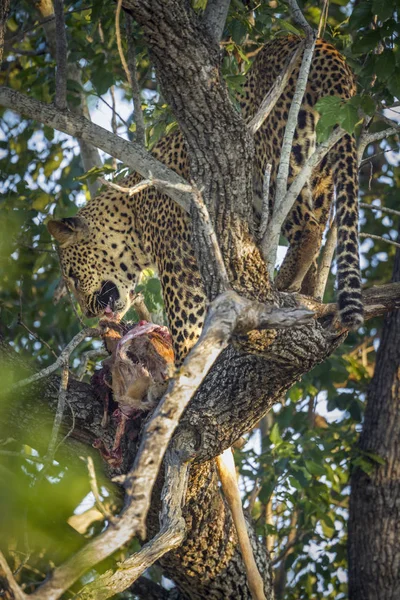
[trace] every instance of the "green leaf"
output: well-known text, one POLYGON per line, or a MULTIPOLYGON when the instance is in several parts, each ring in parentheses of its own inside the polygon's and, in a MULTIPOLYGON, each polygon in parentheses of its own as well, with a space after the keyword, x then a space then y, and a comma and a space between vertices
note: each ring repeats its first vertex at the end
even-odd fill
POLYGON ((289 21, 283 19, 277 18, 274 20, 285 30, 296 35, 301 36, 302 36, 302 32, 291 24, 289 21))
POLYGON ((388 89, 392 95, 398 98, 400 98, 400 72, 395 72, 389 80, 387 84, 388 89))
POLYGON ((279 431, 279 427, 278 423, 275 423, 272 428, 269 436, 272 443, 276 445, 280 444, 283 440, 282 439, 279 431))
POLYGON ((318 142, 324 141, 329 135, 334 125, 338 124, 338 115, 342 102, 340 98, 336 96, 325 96, 316 103, 315 108, 321 115, 317 125, 317 138, 318 142))
POLYGON ((395 70, 396 66, 396 59, 394 54, 392 50, 385 50, 384 52, 376 57, 375 65, 376 67, 376 73, 380 81, 384 81, 390 77, 395 70))
POLYGON ((376 109, 376 103, 372 97, 368 96, 361 96, 360 101, 360 106, 364 112, 365 113, 370 116, 371 116, 375 113, 376 109))
POLYGON ((308 471, 313 475, 318 476, 326 475, 324 467, 318 464, 313 461, 305 460, 305 464, 308 471))
POLYGON ((361 54, 365 54, 376 49, 377 45, 381 40, 380 30, 373 30, 368 32, 361 36, 357 37, 352 47, 352 51, 354 55, 361 54))
POLYGON ((353 9, 349 21, 349 29, 354 30, 358 30, 359 28, 366 27, 371 23, 373 16, 371 9, 371 4, 368 2, 361 2, 353 9))
POLYGON ((373 0, 372 7, 374 15, 377 15, 379 20, 383 22, 390 18, 395 10, 395 6, 392 0, 373 0))
POLYGON ((339 124, 349 133, 353 133, 355 126, 360 120, 357 109, 349 103, 347 103, 341 107, 338 117, 339 124))

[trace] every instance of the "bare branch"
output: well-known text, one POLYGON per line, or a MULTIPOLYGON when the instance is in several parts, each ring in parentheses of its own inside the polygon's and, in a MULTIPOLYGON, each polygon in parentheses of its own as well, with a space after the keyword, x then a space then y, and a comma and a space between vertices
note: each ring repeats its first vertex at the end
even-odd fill
POLYGON ((212 224, 208 210, 204 202, 200 191, 198 190, 193 181, 193 193, 192 195, 194 204, 199 214, 205 235, 205 241, 208 247, 209 255, 213 259, 216 264, 216 271, 219 277, 219 289, 226 291, 231 287, 226 269, 218 242, 217 237, 212 224))
POLYGON ((359 233, 359 237, 361 238, 368 239, 373 239, 375 240, 384 242, 388 244, 393 245, 400 248, 400 243, 390 240, 381 236, 376 235, 368 233, 359 233))
POLYGON ((301 27, 308 37, 314 36, 314 33, 311 27, 306 20, 299 7, 296 0, 288 0, 288 4, 294 21, 299 27, 301 27))
POLYGON ((118 565, 118 569, 114 573, 109 571, 93 582, 85 586, 76 596, 76 600, 105 600, 125 590, 148 568, 158 559, 181 544, 184 538, 186 530, 185 522, 182 516, 182 506, 186 493, 189 468, 189 463, 183 463, 177 452, 169 451, 165 458, 165 482, 162 494, 162 508, 160 516, 161 528, 158 534, 139 551, 118 565))
POLYGON ((275 81, 272 87, 263 100, 256 114, 248 124, 250 131, 254 135, 262 125, 273 109, 277 101, 286 87, 289 78, 300 55, 304 49, 304 44, 303 42, 299 44, 296 50, 287 62, 282 71, 275 81))
POLYGON ((300 172, 294 180, 282 201, 279 207, 275 205, 274 210, 273 218, 269 221, 266 233, 263 240, 262 250, 263 256, 269 267, 270 272, 272 273, 275 265, 275 258, 281 230, 284 222, 286 218, 304 185, 311 175, 312 171, 330 150, 346 132, 340 128, 336 128, 326 141, 320 144, 312 155, 308 159, 300 172))
POLYGON ((336 248, 337 238, 337 229, 336 220, 332 219, 322 253, 318 268, 316 288, 315 289, 315 297, 322 301, 324 294, 329 274, 334 253, 336 248))
POLYGON ((225 24, 229 9, 230 0, 208 0, 203 17, 203 24, 211 36, 218 44, 221 40, 225 24))
POLYGON ((87 456, 86 460, 91 490, 95 500, 95 505, 97 509, 104 517, 110 521, 113 521, 113 516, 111 512, 107 509, 102 500, 100 494, 98 487, 95 469, 93 459, 91 456, 87 456))
MULTIPOLYGON (((70 115, 61 111, 50 105, 39 102, 15 91, 5 87, 0 87, 0 105, 18 112, 65 133, 86 141, 122 161, 126 166, 130 167, 147 179, 152 173, 157 179, 164 180, 173 185, 179 184, 188 185, 185 180, 156 159, 137 144, 118 137, 101 127, 78 115, 70 115)), ((190 200, 185 193, 175 188, 165 188, 163 191, 179 204, 184 210, 188 211, 190 200)))
POLYGON ((216 460, 220 479, 225 497, 230 508, 234 522, 245 567, 246 571, 248 585, 254 600, 266 600, 264 592, 264 584, 255 561, 252 546, 251 547, 243 511, 242 503, 236 478, 235 467, 232 451, 229 447, 216 460))
POLYGON ((12 572, 2 552, 0 550, 0 574, 3 573, 9 587, 12 593, 15 600, 27 600, 28 596, 24 593, 15 580, 12 572))
POLYGON ((400 216, 400 211, 399 211, 382 206, 378 206, 376 205, 359 202, 359 207, 361 208, 379 211, 381 212, 385 212, 396 216, 400 216))
POLYGON ((327 21, 329 8, 329 0, 323 0, 323 6, 321 12, 319 24, 318 29, 317 38, 323 37, 327 21))
POLYGON ((63 0, 54 0, 54 7, 56 23, 56 91, 55 104, 58 109, 63 110, 67 109, 67 46, 66 31, 64 17, 64 11, 63 0))
MULTIPOLYGON (((282 202, 287 190, 287 186, 289 171, 290 158, 294 135, 298 120, 299 113, 306 88, 316 40, 316 33, 309 27, 309 34, 306 41, 301 65, 294 95, 290 108, 282 145, 279 168, 276 180, 276 193, 274 202, 278 207, 282 202)), ((296 5, 295 0, 290 1, 296 5)))
POLYGON ((366 147, 371 143, 378 141, 399 133, 400 131, 400 124, 398 125, 379 132, 373 133, 368 133, 364 132, 361 136, 359 140, 357 154, 358 161, 358 165, 361 164, 366 147))
POLYGON ((152 186, 159 188, 161 191, 167 189, 173 189, 182 192, 193 193, 193 186, 187 183, 173 183, 166 180, 161 180, 153 178, 150 172, 150 178, 141 181, 133 186, 129 187, 119 185, 100 177, 97 179, 104 185, 110 188, 127 194, 132 196, 152 186))
POLYGON ((94 360, 100 358, 104 358, 108 356, 107 350, 101 349, 93 349, 85 352, 80 355, 79 358, 81 362, 77 370, 76 375, 79 380, 82 380, 87 371, 87 368, 89 361, 94 360))
MULTIPOLYGON (((392 310, 400 309, 400 283, 396 282, 379 286, 374 286, 370 288, 363 290, 362 295, 362 300, 364 308, 364 318, 366 320, 383 315, 392 310)), ((306 296, 300 294, 296 294, 298 301, 313 311, 317 319, 321 319, 327 317, 334 317, 337 313, 337 306, 335 303, 323 304, 318 301, 306 296)), ((345 331, 345 329, 336 319, 335 324, 335 331, 345 331)))
MULTIPOLYGON (((295 130, 297 126, 299 113, 306 88, 316 41, 316 32, 308 25, 297 4, 296 0, 289 0, 289 4, 293 18, 304 30, 307 36, 301 65, 292 102, 290 107, 283 140, 279 168, 276 180, 276 195, 275 193, 273 215, 265 235, 262 247, 262 252, 268 267, 269 275, 273 275, 280 232, 284 221, 297 196, 292 200, 288 198, 288 192, 287 188, 291 153, 295 130)), ((300 192, 308 176, 306 176, 299 190, 300 192)))
POLYGON ((261 216, 259 230, 259 239, 262 245, 265 236, 269 220, 269 195, 270 181, 272 166, 270 163, 268 163, 265 170, 263 182, 263 191, 261 212, 261 216))
POLYGON ((101 333, 98 329, 87 328, 79 332, 64 349, 56 361, 51 365, 29 377, 16 383, 12 387, 14 390, 36 382, 48 376, 54 372, 59 368, 64 368, 68 363, 69 357, 73 350, 87 337, 100 337, 101 333))
POLYGON ((136 55, 133 37, 133 18, 128 14, 125 15, 126 23, 127 40, 128 48, 128 53, 127 62, 131 80, 130 82, 134 107, 134 117, 136 126, 135 139, 138 144, 145 146, 145 125, 141 102, 141 96, 137 78, 136 61, 136 55))

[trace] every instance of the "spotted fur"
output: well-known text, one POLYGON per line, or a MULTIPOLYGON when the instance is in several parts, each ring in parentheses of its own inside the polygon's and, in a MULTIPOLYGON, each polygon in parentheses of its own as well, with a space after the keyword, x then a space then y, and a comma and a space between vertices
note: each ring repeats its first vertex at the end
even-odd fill
MULTIPOLYGON (((99 195, 78 212, 77 217, 49 222, 48 229, 59 243, 59 254, 63 275, 69 283, 87 316, 100 315, 110 303, 114 311, 123 314, 129 308, 134 288, 141 270, 152 265, 159 273, 178 364, 195 343, 203 324, 206 302, 203 286, 192 247, 190 222, 181 208, 169 198, 150 188, 130 198, 127 194, 109 190, 99 195)), ((340 314, 342 322, 351 328, 362 321, 358 248, 357 170, 354 138, 346 134, 312 175, 311 180, 303 189, 283 227, 283 233, 290 242, 290 247, 277 279, 278 289, 298 290, 312 294, 315 281, 315 262, 336 188, 336 204, 339 229, 338 254, 338 281, 340 314)), ((297 174, 315 146, 315 129, 318 117, 313 107, 320 97, 333 93, 347 100, 355 91, 353 75, 341 55, 330 45, 320 39, 317 44, 307 88, 300 113, 290 163, 290 181, 297 174)), ((273 200, 282 139, 299 69, 299 64, 291 75, 288 86, 263 126, 256 135, 255 184, 255 208, 260 195, 262 178, 267 162, 272 164, 270 196, 273 200)), ((241 102, 245 119, 249 120, 255 113, 264 96, 280 73, 286 60, 296 49, 300 39, 291 37, 278 39, 266 46, 259 54, 249 74, 241 102)), ((189 161, 183 138, 179 132, 174 132, 160 141, 153 154, 185 178, 189 178, 189 161)), ((133 185, 141 179, 136 173, 122 182, 125 187, 133 185)))
MULTIPOLYGON (((303 188, 284 224, 282 232, 289 242, 290 246, 276 280, 277 289, 292 291, 300 291, 313 297, 315 291, 317 258, 335 194, 338 231, 337 262, 338 278, 338 302, 341 322, 348 327, 357 327, 363 320, 358 242, 358 175, 355 137, 347 133, 332 149, 314 171, 310 180, 303 188)), ((353 73, 341 55, 334 47, 320 38, 316 44, 307 86, 299 115, 290 159, 289 186, 315 148, 317 123, 320 115, 313 108, 319 99, 330 94, 347 100, 356 93, 356 87, 353 73)), ((256 212, 260 210, 263 177, 267 163, 271 164, 271 183, 269 193, 270 205, 268 214, 272 215, 276 179, 285 127, 301 62, 300 57, 285 89, 268 118, 255 136, 256 157, 254 175, 254 199, 256 212)), ((258 107, 280 73, 283 66, 295 51, 300 39, 293 36, 274 40, 261 51, 250 72, 245 85, 241 111, 247 121, 253 117, 258 107)))

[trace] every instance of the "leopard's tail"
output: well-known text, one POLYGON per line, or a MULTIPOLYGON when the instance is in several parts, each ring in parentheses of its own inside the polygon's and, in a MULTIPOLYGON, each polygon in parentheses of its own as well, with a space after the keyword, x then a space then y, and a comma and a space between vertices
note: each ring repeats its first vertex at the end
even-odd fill
POLYGON ((363 306, 361 294, 361 283, 358 226, 358 175, 356 146, 354 136, 347 134, 333 147, 332 164, 336 196, 336 218, 338 231, 337 252, 337 273, 338 305, 340 321, 344 326, 355 329, 363 323, 363 306))

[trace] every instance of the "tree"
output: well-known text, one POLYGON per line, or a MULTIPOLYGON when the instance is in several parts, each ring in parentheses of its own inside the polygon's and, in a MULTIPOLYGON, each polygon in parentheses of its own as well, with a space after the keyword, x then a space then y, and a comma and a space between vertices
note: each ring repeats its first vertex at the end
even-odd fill
MULTIPOLYGON (((239 552, 231 535, 232 521, 219 494, 213 458, 258 423, 266 411, 288 391, 290 401, 264 426, 263 453, 255 458, 263 481, 256 510, 267 523, 266 540, 270 548, 277 536, 276 559, 278 565, 277 594, 288 598, 316 594, 321 584, 333 598, 345 593, 339 571, 345 565, 343 535, 337 525, 345 520, 340 512, 349 456, 366 469, 372 457, 354 453, 355 429, 361 418, 362 397, 369 364, 355 353, 332 354, 345 340, 348 331, 330 328, 334 307, 311 303, 325 326, 312 321, 302 327, 282 329, 267 359, 243 353, 232 345, 225 349, 186 410, 175 445, 194 461, 184 507, 185 528, 178 512, 164 501, 165 529, 137 554, 107 575, 80 591, 78 597, 109 597, 112 591, 123 591, 141 571, 139 561, 149 564, 175 544, 176 548, 160 559, 164 570, 187 596, 249 597, 239 552), (326 427, 326 419, 314 411, 320 388, 327 390, 328 408, 346 408, 351 413, 340 423, 326 427), (307 546, 312 540, 333 554, 335 561, 316 561, 313 570, 306 572, 307 546), (196 528, 198 523, 211 523, 217 513, 218 530, 196 528), (289 571, 296 582, 282 590, 289 571), (271 523, 270 510, 276 509, 275 525, 271 523), (304 434, 301 441, 296 440, 295 432, 304 434), (302 384, 292 387, 303 374, 302 384)), ((81 184, 76 179, 82 170, 68 139, 53 133, 52 127, 74 135, 109 152, 142 175, 182 183, 135 144, 97 130, 78 115, 65 112, 66 67, 61 4, 56 1, 57 51, 57 78, 54 82, 50 37, 45 46, 42 28, 31 28, 33 7, 17 6, 8 21, 5 46, 10 49, 1 75, 13 91, 0 90, 0 103, 44 124, 39 137, 37 124, 4 112, 3 121, 7 145, 6 198, 5 243, 7 279, 2 290, 5 309, 4 323, 15 348, 34 356, 39 366, 46 366, 53 361, 42 338, 55 347, 64 347, 79 328, 73 311, 56 311, 50 306, 57 269, 56 257, 49 252, 36 253, 49 238, 40 223, 53 205, 52 193, 57 196, 55 211, 62 216, 75 211, 81 184), (34 326, 41 339, 26 335, 26 321, 34 326), (55 97, 56 107, 45 105, 55 97), (23 98, 18 91, 30 92, 23 98)), ((188 144, 193 166, 192 176, 208 207, 229 278, 247 308, 253 300, 267 301, 256 287, 243 290, 232 277, 230 263, 242 255, 241 239, 252 241, 248 226, 251 203, 251 136, 231 104, 223 84, 210 86, 210 76, 217 71, 221 55, 203 29, 223 22, 210 1, 202 19, 200 2, 191 8, 177 1, 123 3, 136 20, 130 26, 135 32, 138 79, 142 85, 149 146, 177 120, 188 144), (231 234, 229 240, 217 223, 218 211, 225 210, 231 234), (214 169, 223 153, 231 171, 214 169), (216 208, 211 190, 217 182, 221 191, 216 208), (209 134, 205 139, 195 134, 206 124, 209 134), (150 94, 160 83, 162 96, 150 94), (204 73, 203 78, 193 78, 192 73, 204 73), (209 166, 201 169, 199 156, 209 166)), ((102 410, 89 384, 71 381, 67 391, 68 365, 61 359, 62 379, 53 376, 39 393, 35 385, 24 394, 24 411, 19 403, 7 402, 7 417, 13 424, 13 450, 3 450, 11 467, 21 460, 20 443, 25 450, 23 473, 13 486, 15 496, 21 493, 21 481, 35 480, 35 493, 47 498, 53 473, 57 475, 61 491, 75 482, 69 510, 76 506, 89 482, 80 469, 73 473, 76 455, 90 452, 71 442, 71 438, 85 442, 100 434, 99 423, 102 410), (68 401, 75 423, 64 410, 66 433, 74 426, 74 432, 56 456, 67 473, 62 473, 36 424, 47 420, 45 408, 60 406, 60 398, 68 401), (37 477, 36 464, 46 464, 45 476, 37 477), (82 398, 93 398, 90 409, 82 408, 82 398), (35 450, 26 461, 27 446, 35 450)), ((342 50, 354 30, 362 29, 356 43, 345 49, 355 68, 360 63, 360 93, 352 103, 334 107, 334 122, 327 107, 321 109, 321 139, 327 138, 339 112, 342 126, 352 129, 359 122, 359 108, 365 115, 359 145, 384 139, 382 110, 398 95, 395 54, 390 47, 398 26, 394 7, 386 5, 376 21, 374 3, 358 3, 346 29, 335 29, 345 16, 340 5, 332 6, 327 31, 342 50), (365 92, 374 79, 373 95, 365 92)), ((67 9, 69 63, 79 60, 82 67, 82 82, 68 75, 68 105, 83 104, 83 94, 103 96, 116 83, 128 99, 135 93, 126 85, 114 33, 115 5, 98 3, 87 9, 78 2, 67 9)), ((238 63, 247 64, 249 55, 281 27, 297 27, 275 15, 287 14, 285 7, 253 7, 237 2, 231 7, 224 35, 226 80, 234 91, 241 82, 238 63)), ((122 545, 119 533, 127 542, 144 523, 130 510, 130 523, 121 518, 58 569, 32 597, 58 597, 87 569, 122 545)), ((192 210, 194 241, 210 301, 225 289, 220 265, 211 251, 199 211, 192 210)), ((398 284, 366 293, 366 317, 376 317, 398 304, 398 284)), ((384 280, 380 251, 392 252, 380 239, 366 252, 368 281, 374 283, 384 280)), ((187 469, 171 453, 165 464, 169 470, 164 495, 174 486, 177 504, 187 469)), ((390 209, 392 185, 399 173, 387 162, 384 182, 377 171, 372 192, 365 190, 367 204, 374 198, 374 190, 386 185, 385 203, 390 209)), ((155 536, 162 481, 158 479, 147 524, 149 538, 155 536)), ((152 275, 142 289, 153 311, 159 304, 161 289, 152 275)), ((205 339, 215 348, 215 331, 225 348, 229 339, 211 313, 205 339)), ((48 572, 48 559, 61 564, 68 553, 56 558, 47 536, 38 539, 47 552, 40 568, 48 572)), ((239 299, 230 292, 217 298, 213 313, 238 306, 239 299)), ((270 586, 268 559, 259 540, 254 540, 258 561, 264 568, 267 594, 270 586)), ((243 453, 241 469, 247 483, 254 481, 257 466, 243 453)), ((127 479, 131 509, 137 510, 137 469, 127 479)), ((137 448, 126 448, 122 472, 129 470, 137 448)), ((277 296, 281 308, 294 308, 297 301, 286 294, 277 296)), ((316 26, 321 11, 310 5, 305 16, 316 26)), ((185 204, 185 193, 170 187, 169 194, 185 204)), ((264 310, 257 314, 251 327, 272 315, 264 310)), ((83 542, 73 538, 68 549, 72 555, 83 542)), ((204 350, 197 357, 202 367, 210 357, 204 350)), ((369 232, 377 225, 366 212, 369 232)), ((352 332, 347 341, 354 347, 357 338, 352 332)), ((14 362, 11 349, 6 345, 5 354, 14 362)), ((27 591, 32 592, 36 583, 27 581, 27 591)), ((9 368, 5 369, 4 380, 9 385, 9 368)), ((391 231, 392 221, 379 225, 391 231)), ((150 489, 147 471, 143 485, 150 489)), ((30 510, 38 509, 37 495, 30 510)), ((390 133, 396 132, 396 124, 390 123, 390 133)), ((137 548, 128 546, 125 557, 137 548)), ((30 561, 21 564, 22 574, 30 561)), ((368 329, 361 333, 368 340, 368 329)))

